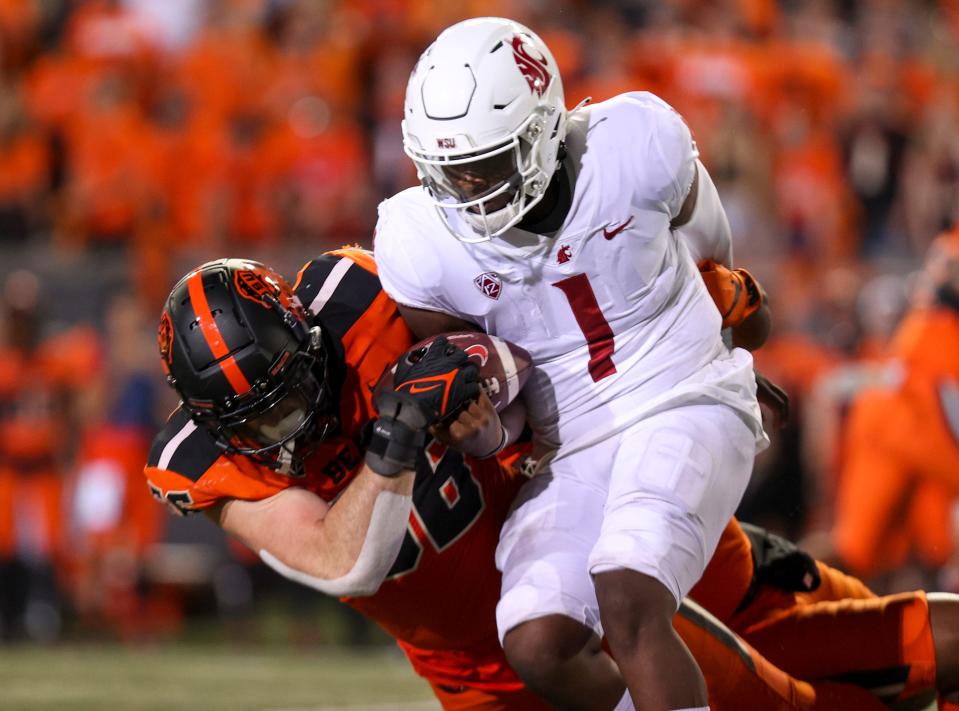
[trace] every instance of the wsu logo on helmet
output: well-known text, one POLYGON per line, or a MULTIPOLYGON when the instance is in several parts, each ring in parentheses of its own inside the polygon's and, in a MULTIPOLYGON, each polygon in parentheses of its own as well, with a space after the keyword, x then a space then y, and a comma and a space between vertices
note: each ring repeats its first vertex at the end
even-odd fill
POLYGON ((534 57, 528 53, 529 45, 524 42, 524 38, 520 35, 514 35, 511 43, 514 59, 520 71, 526 79, 531 91, 542 97, 548 86, 550 78, 548 66, 544 56, 534 57))

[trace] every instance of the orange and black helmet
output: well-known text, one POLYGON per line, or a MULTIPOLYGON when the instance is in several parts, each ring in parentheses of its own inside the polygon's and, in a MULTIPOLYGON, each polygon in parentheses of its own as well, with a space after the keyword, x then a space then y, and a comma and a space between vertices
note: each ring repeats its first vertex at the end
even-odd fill
POLYGON ((308 441, 316 442, 336 427, 332 397, 326 375, 326 353, 320 328, 313 324, 284 277, 258 262, 241 259, 224 259, 204 264, 187 274, 173 289, 162 312, 158 332, 158 345, 169 384, 179 393, 183 405, 195 422, 210 429, 220 445, 230 452, 251 456, 270 466, 293 473, 300 467, 308 441))

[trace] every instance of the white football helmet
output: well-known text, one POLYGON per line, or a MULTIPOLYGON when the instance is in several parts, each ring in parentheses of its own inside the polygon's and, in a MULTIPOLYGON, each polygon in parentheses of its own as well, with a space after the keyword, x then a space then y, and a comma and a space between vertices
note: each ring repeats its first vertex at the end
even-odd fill
POLYGON ((454 25, 443 31, 419 59, 407 87, 402 128, 405 153, 415 162, 418 176, 445 217, 445 210, 455 209, 472 228, 476 235, 455 235, 468 242, 486 241, 514 226, 542 198, 557 167, 560 142, 565 138, 567 113, 561 79, 552 54, 539 37, 520 23, 501 18, 474 18, 454 25))

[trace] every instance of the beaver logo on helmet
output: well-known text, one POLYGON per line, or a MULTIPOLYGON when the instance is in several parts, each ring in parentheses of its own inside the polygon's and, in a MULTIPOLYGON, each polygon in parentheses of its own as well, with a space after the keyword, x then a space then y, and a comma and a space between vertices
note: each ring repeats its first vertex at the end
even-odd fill
POLYGON ((511 43, 514 59, 521 72, 526 79, 531 91, 542 97, 549 84, 550 78, 548 66, 545 57, 541 55, 537 57, 529 54, 529 46, 521 35, 514 35, 511 43))
POLYGON ((169 363, 174 333, 171 319, 168 312, 164 311, 161 316, 157 335, 159 351, 165 366, 169 363))
POLYGON ((271 301, 265 297, 269 296, 275 298, 280 288, 268 280, 260 270, 248 269, 250 270, 237 270, 234 275, 234 281, 237 293, 242 297, 258 303, 267 309, 272 307, 271 301))

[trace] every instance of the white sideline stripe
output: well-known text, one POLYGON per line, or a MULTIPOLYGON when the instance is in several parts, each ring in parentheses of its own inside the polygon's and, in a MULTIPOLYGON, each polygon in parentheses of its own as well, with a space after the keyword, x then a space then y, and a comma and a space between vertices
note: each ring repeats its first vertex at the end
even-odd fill
POLYGON ((491 337, 498 356, 503 366, 504 374, 506 375, 507 395, 507 402, 512 402, 518 393, 518 383, 517 368, 515 360, 507 344, 502 340, 495 337, 491 337))
POLYGON ((167 444, 163 449, 157 465, 158 469, 167 469, 171 459, 179 445, 196 430, 197 425, 191 418, 183 427, 167 444))
POLYGON ((343 278, 346 272, 355 262, 343 256, 333 268, 314 299, 309 306, 308 310, 315 315, 319 313, 331 296, 343 278))

